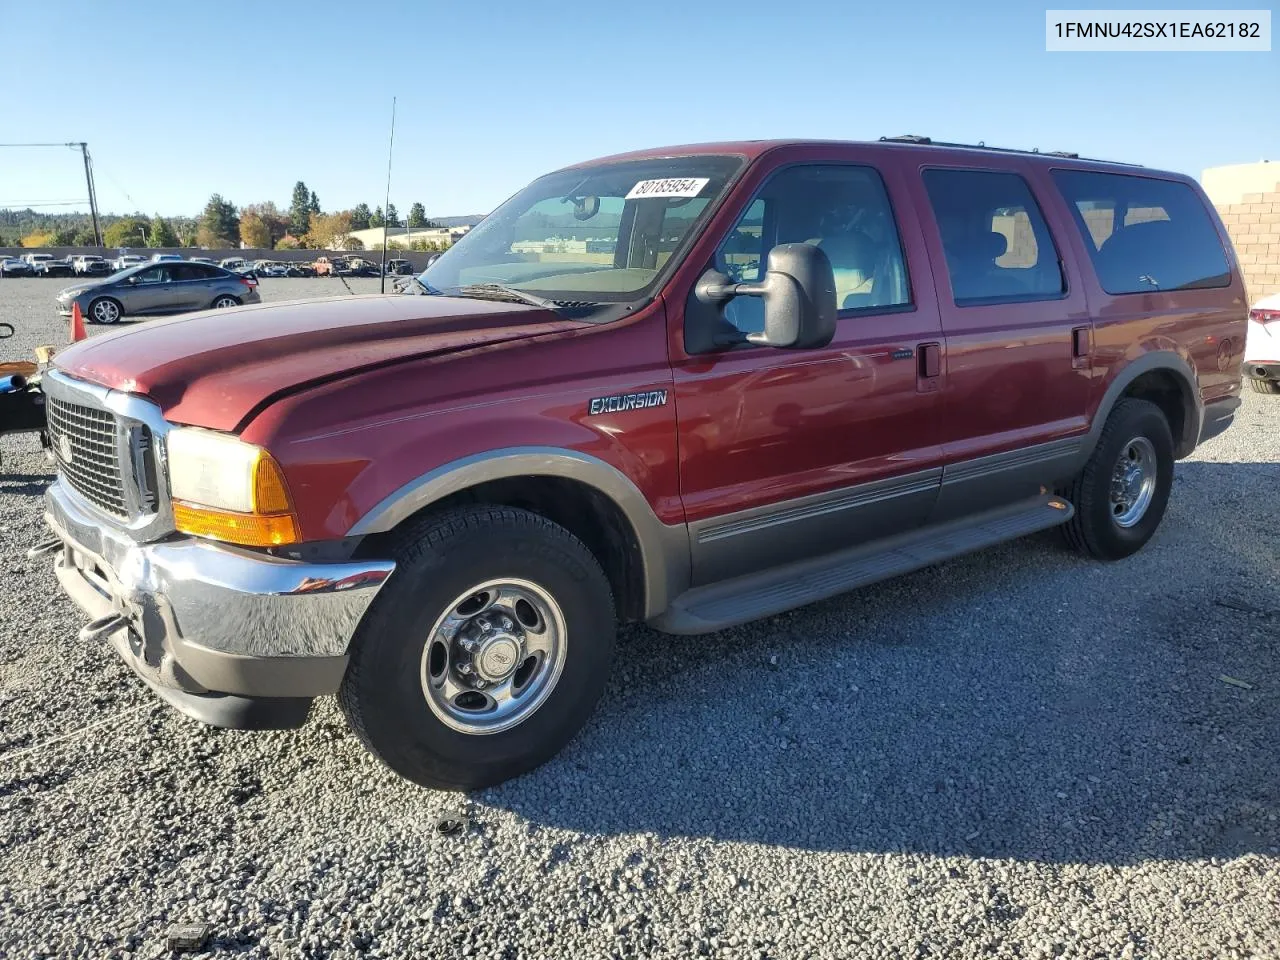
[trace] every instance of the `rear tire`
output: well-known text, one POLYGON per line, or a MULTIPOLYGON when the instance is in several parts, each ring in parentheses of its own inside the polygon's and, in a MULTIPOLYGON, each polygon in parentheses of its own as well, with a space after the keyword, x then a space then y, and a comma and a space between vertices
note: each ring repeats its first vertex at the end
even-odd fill
POLYGON ((1136 399, 1123 399, 1116 404, 1106 422, 1093 453, 1080 474, 1061 492, 1075 507, 1074 517, 1061 528, 1068 543, 1080 552, 1101 560, 1120 560, 1142 548, 1154 534, 1164 515, 1172 485, 1174 461, 1172 432, 1162 410, 1151 402, 1136 399))
POLYGON ((583 726, 603 692, 612 660, 617 625, 609 583, 592 553, 571 533, 538 514, 509 507, 479 505, 455 509, 423 519, 391 549, 398 566, 375 600, 353 638, 351 660, 339 694, 339 704, 354 732, 367 748, 398 774, 423 786, 454 790, 484 788, 531 770, 557 753, 583 726), (558 624, 561 653, 541 663, 554 665, 534 686, 536 634, 548 634, 547 619, 558 624), (548 600, 546 619, 519 600, 501 605, 504 586, 485 599, 482 594, 500 582, 548 600), (530 700, 501 699, 505 682, 533 693, 530 700), (467 689, 488 670, 494 671, 477 693, 467 689), (491 706, 473 706, 488 695, 491 706), (493 678, 504 670, 506 680, 493 678))
POLYGON ((124 314, 123 309, 119 303, 111 298, 104 297, 93 300, 89 305, 86 319, 94 323, 109 325, 117 323, 124 314))
POLYGON ((1252 388, 1255 392, 1270 395, 1280 395, 1280 380, 1263 380, 1251 378, 1249 381, 1252 388))
POLYGON ((229 295, 221 295, 214 300, 211 306, 212 309, 224 309, 239 306, 240 302, 236 297, 229 295))

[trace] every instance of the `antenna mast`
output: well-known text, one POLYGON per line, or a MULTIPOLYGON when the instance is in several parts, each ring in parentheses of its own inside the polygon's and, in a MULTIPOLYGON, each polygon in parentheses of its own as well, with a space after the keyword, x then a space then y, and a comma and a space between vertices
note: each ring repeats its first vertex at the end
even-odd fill
POLYGON ((389 200, 391 178, 392 154, 394 143, 394 134, 396 103, 396 97, 393 95, 390 136, 388 154, 388 160, 386 193, 384 205, 384 231, 380 272, 380 293, 385 293, 386 267, 388 240, 389 212, 390 205, 389 200))

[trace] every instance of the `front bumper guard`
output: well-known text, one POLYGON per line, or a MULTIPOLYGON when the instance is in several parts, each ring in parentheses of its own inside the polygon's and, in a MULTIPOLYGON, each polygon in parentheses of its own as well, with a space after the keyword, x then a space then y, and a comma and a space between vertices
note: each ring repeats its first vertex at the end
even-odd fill
POLYGON ((103 525, 78 504, 59 481, 46 494, 46 520, 59 542, 46 552, 55 553, 55 572, 66 593, 92 618, 83 639, 105 639, 152 689, 186 714, 221 727, 296 727, 304 721, 312 698, 336 692, 346 668, 348 644, 364 614, 395 565, 383 560, 320 564, 304 563, 190 538, 139 544, 103 525))

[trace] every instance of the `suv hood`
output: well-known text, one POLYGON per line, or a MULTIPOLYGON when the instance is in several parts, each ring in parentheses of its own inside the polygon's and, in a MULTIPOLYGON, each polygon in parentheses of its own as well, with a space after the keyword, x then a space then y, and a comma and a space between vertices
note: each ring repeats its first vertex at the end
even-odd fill
POLYGON ((436 296, 413 296, 396 294, 295 301, 202 312, 144 324, 83 341, 57 354, 52 365, 68 375, 125 392, 144 395, 158 403, 169 421, 231 431, 270 400, 323 381, 386 364, 584 327, 584 322, 564 320, 552 312, 527 305, 436 296))

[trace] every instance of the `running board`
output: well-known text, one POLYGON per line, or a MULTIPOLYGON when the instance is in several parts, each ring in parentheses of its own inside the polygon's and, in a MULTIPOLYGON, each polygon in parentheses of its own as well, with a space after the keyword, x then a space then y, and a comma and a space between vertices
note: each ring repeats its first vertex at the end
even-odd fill
POLYGON ((1071 518, 1075 509, 1063 498, 1047 495, 970 517, 913 531, 870 544, 693 589, 679 596, 663 614, 651 622, 657 629, 674 634, 696 634, 710 632, 776 614, 931 565, 973 551, 1060 525, 1071 518))

